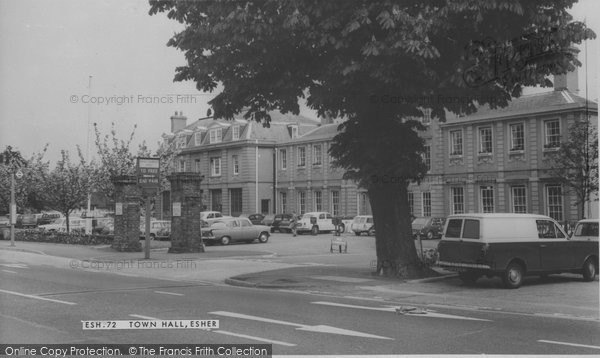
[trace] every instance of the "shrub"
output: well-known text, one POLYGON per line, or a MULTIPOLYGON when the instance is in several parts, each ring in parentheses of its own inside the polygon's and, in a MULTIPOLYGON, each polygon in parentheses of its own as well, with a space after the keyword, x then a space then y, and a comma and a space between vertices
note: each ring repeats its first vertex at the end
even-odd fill
POLYGON ((110 235, 95 234, 89 235, 79 232, 63 233, 65 232, 52 232, 40 230, 22 230, 15 232, 15 240, 21 241, 38 242, 84 245, 95 245, 110 244, 113 242, 114 236, 110 235))

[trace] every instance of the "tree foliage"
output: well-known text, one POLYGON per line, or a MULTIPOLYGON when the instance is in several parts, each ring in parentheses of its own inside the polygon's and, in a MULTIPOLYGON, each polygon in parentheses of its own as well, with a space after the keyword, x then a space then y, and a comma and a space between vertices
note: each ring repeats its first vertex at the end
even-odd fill
POLYGON ((585 203, 590 201, 592 195, 598 193, 598 142, 597 121, 593 124, 589 118, 582 120, 577 120, 571 124, 568 130, 568 137, 566 141, 561 142, 559 149, 551 155, 553 169, 549 171, 553 177, 557 177, 564 185, 576 194, 577 200, 576 204, 580 207, 579 211, 580 215, 584 216, 588 215, 584 212, 585 203))
POLYGON ((210 101, 215 117, 229 119, 243 111, 245 118, 269 124, 271 110, 299 114, 298 98, 304 98, 308 106, 322 115, 349 118, 340 127, 331 151, 336 163, 368 190, 377 230, 378 270, 386 274, 408 276, 419 270, 410 228, 407 195, 407 183, 424 177, 425 168, 420 157, 424 145, 415 132, 420 127, 408 119, 422 115, 423 108, 431 109, 432 116, 443 121, 447 111, 459 114, 468 114, 476 111, 478 105, 486 104, 493 108, 506 106, 511 97, 519 96, 524 86, 552 86, 547 75, 565 73, 580 65, 573 45, 596 35, 582 23, 573 21, 567 10, 576 0, 461 0, 451 1, 429 0, 377 0, 369 1, 347 0, 320 1, 310 0, 277 0, 192 1, 151 0, 150 14, 165 12, 168 17, 184 24, 186 28, 169 39, 168 45, 184 51, 187 65, 176 68, 175 81, 196 81, 198 90, 213 91, 222 85, 222 90, 210 101), (399 98, 393 104, 383 100, 391 97, 399 98), (391 176, 394 183, 379 180, 391 176))

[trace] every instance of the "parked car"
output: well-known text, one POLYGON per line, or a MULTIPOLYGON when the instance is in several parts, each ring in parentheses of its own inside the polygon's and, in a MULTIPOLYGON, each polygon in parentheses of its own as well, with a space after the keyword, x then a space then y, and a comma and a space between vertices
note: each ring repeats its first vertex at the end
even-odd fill
POLYGON ((352 223, 354 219, 354 216, 338 216, 340 217, 336 217, 341 220, 342 225, 340 231, 340 233, 343 233, 350 229, 352 223))
MULTIPOLYGON (((161 240, 166 239, 164 240, 169 240, 171 235, 171 220, 151 220, 150 225, 150 239, 152 240, 156 239, 161 240)), ((140 239, 145 239, 145 232, 146 228, 145 225, 145 221, 140 222, 140 239)))
POLYGON ((291 214, 275 214, 272 222, 270 232, 272 233, 276 231, 281 232, 291 232, 291 228, 290 226, 293 215, 291 214))
POLYGON ((112 235, 114 234, 114 219, 111 217, 105 217, 101 218, 94 219, 95 223, 95 227, 94 225, 92 231, 93 234, 112 235))
POLYGON ((16 227, 21 228, 33 228, 37 226, 38 225, 36 215, 34 214, 21 214, 17 215, 17 220, 16 227))
MULTIPOLYGON (((41 225, 37 227, 43 230, 50 231, 65 232, 67 231, 66 218, 63 217, 55 220, 55 221, 49 224, 41 225)), ((70 232, 85 232, 86 224, 86 219, 76 218, 69 218, 69 228, 70 232)))
POLYGON ((215 243, 219 243, 226 246, 232 242, 245 242, 250 243, 257 240, 261 243, 266 243, 269 238, 269 232, 270 228, 268 226, 252 224, 250 220, 246 218, 222 218, 215 221, 207 228, 202 228, 202 239, 207 245, 211 245, 215 243))
POLYGON ((58 219, 64 216, 60 213, 56 212, 53 212, 49 213, 43 213, 41 218, 38 221, 38 225, 44 225, 52 223, 57 219, 58 219))
POLYGON ((374 221, 372 215, 361 215, 354 217, 353 221, 349 229, 354 232, 358 236, 363 233, 367 233, 369 235, 374 235, 374 221))
POLYGON ((9 227, 10 225, 10 217, 8 216, 0 216, 0 227, 9 227))
POLYGON ((274 214, 267 214, 261 221, 261 225, 271 226, 273 224, 275 216, 274 214))
POLYGON ((412 222, 412 229, 413 235, 416 239, 418 235, 423 239, 440 239, 442 236, 445 220, 445 218, 441 217, 417 217, 412 222))
POLYGON ((265 215, 257 213, 255 214, 240 214, 239 217, 243 218, 241 217, 247 218, 255 225, 260 225, 265 215))
POLYGON ((534 275, 545 276, 549 274, 567 272, 582 274, 585 281, 592 281, 598 272, 598 240, 578 240, 570 239, 557 222, 547 216, 528 214, 462 214, 449 216, 446 222, 443 236, 438 245, 439 258, 438 265, 448 269, 457 270, 461 279, 468 284, 472 284, 483 275, 490 277, 500 276, 507 288, 516 288, 520 287, 526 275, 534 275))
POLYGON ((574 240, 581 240, 594 241, 592 240, 598 241, 599 237, 599 219, 586 219, 579 221, 576 225, 571 237, 574 240))
POLYGON ((202 225, 203 227, 208 226, 214 222, 215 221, 222 218, 231 218, 231 216, 226 216, 222 215, 222 213, 218 211, 203 211, 200 213, 200 217, 201 221, 206 223, 202 225))
POLYGON ((331 214, 327 212, 310 212, 304 214, 298 222, 297 225, 297 232, 300 234, 305 232, 309 232, 313 235, 317 235, 321 232, 330 232, 335 230, 335 226, 333 222, 333 218, 331 214))

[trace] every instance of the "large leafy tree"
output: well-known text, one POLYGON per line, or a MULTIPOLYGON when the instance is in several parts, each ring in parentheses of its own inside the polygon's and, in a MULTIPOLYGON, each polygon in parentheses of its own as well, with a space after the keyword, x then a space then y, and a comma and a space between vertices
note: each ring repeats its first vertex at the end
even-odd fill
POLYGON ((585 211, 585 202, 591 203, 592 196, 598 193, 598 140, 597 123, 593 123, 589 118, 582 120, 577 120, 573 123, 569 127, 567 140, 562 142, 557 151, 552 154, 552 170, 549 172, 554 176, 560 179, 565 186, 575 193, 577 200, 576 204, 579 208, 579 212, 582 217, 588 215, 585 211))
POLYGON ((423 178, 425 168, 420 158, 424 146, 416 133, 420 126, 409 118, 422 115, 422 109, 431 109, 433 116, 444 121, 446 111, 461 114, 474 113, 478 105, 505 106, 512 97, 521 95, 523 86, 535 85, 550 86, 547 75, 564 73, 580 65, 571 45, 596 36, 580 22, 573 22, 567 10, 576 0, 447 0, 375 0, 371 1, 345 0, 322 1, 312 0, 151 1, 150 15, 165 11, 168 17, 185 24, 185 29, 173 36, 167 44, 184 51, 188 65, 176 68, 175 81, 193 80, 201 91, 221 90, 210 103, 217 118, 232 118, 236 113, 245 112, 245 117, 268 124, 270 110, 299 113, 298 98, 305 98, 307 105, 321 115, 342 116, 349 118, 341 126, 331 151, 336 163, 368 190, 377 230, 376 245, 379 271, 387 275, 406 276, 418 274, 419 264, 411 234, 407 195, 407 183, 423 178))

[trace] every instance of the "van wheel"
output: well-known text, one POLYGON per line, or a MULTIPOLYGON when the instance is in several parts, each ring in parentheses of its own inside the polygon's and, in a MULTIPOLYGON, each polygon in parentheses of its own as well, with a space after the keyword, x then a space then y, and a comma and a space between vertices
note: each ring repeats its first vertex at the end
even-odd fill
POLYGON ((318 235, 319 231, 319 230, 318 226, 313 226, 311 230, 311 233, 313 236, 318 235))
POLYGON ((516 289, 520 287, 522 283, 524 274, 524 270, 521 264, 515 262, 511 262, 508 266, 506 270, 503 275, 503 282, 506 288, 516 289))
POLYGON ((230 238, 227 236, 223 236, 220 241, 221 241, 222 246, 223 245, 228 245, 230 242, 230 238))
POLYGON ((593 281, 597 273, 597 269, 594 261, 592 258, 588 258, 585 262, 582 269, 582 274, 585 282, 586 281, 593 281))
POLYGON ((464 284, 467 285, 474 285, 479 277, 480 275, 475 272, 469 271, 465 271, 467 272, 463 272, 459 273, 459 277, 464 284))
POLYGON ((268 241, 269 237, 264 231, 263 233, 261 233, 258 239, 259 242, 262 243, 266 243, 268 241))
POLYGON ((432 231, 428 231, 426 236, 428 240, 432 240, 434 237, 433 233, 432 231))

